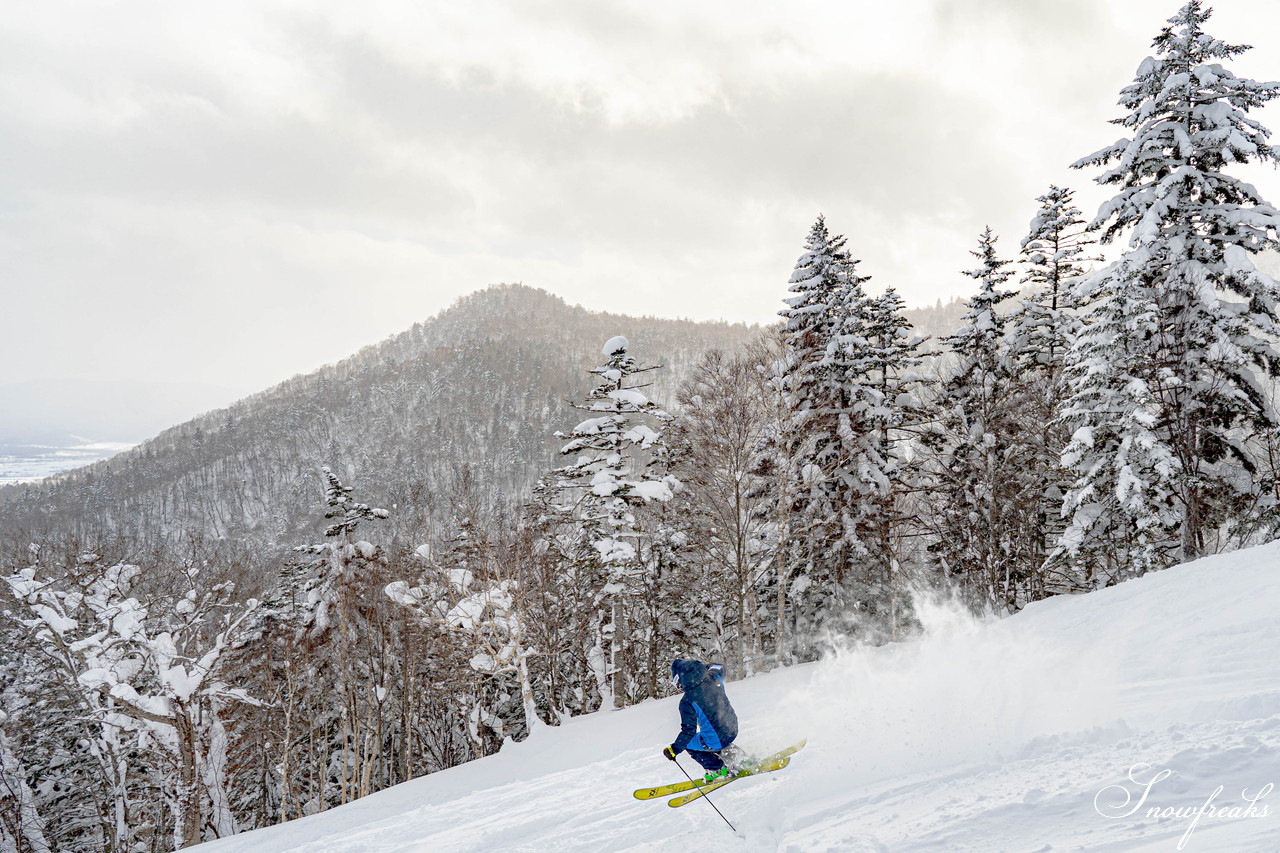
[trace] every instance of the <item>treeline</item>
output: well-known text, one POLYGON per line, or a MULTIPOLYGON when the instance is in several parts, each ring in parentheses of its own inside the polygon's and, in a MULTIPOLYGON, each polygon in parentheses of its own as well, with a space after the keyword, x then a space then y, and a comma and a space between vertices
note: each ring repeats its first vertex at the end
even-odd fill
MULTIPOLYGON (((308 814, 485 754, 571 716, 663 696, 672 657, 717 657, 741 675, 817 656, 830 636, 882 643, 910 633, 917 590, 946 585, 981 608, 1004 614, 1051 595, 1093 590, 1176 562, 1273 538, 1280 518, 1277 282, 1253 269, 1251 254, 1277 245, 1280 213, 1224 170, 1230 163, 1278 159, 1249 110, 1280 94, 1280 87, 1237 78, 1220 63, 1243 51, 1203 33, 1209 10, 1190 0, 1155 40, 1156 52, 1121 95, 1129 138, 1080 160, 1117 194, 1089 221, 1060 186, 1042 195, 1016 262, 1003 259, 990 229, 979 235, 962 326, 926 347, 892 288, 872 288, 844 239, 818 217, 791 276, 780 326, 746 343, 704 351, 677 382, 637 356, 626 337, 610 337, 590 362, 592 389, 545 403, 558 454, 541 464, 531 494, 513 471, 530 457, 456 461, 421 490, 386 501, 368 472, 416 459, 412 447, 390 461, 359 456, 358 478, 320 466, 346 458, 323 448, 294 463, 324 487, 313 536, 295 535, 283 566, 234 538, 180 537, 150 551, 124 539, 44 540, 8 557, 0 755, 0 850, 164 850, 308 814), (1104 265, 1097 244, 1124 236, 1128 249, 1104 265)), ((453 381, 476 384, 475 399, 499 400, 520 362, 461 366, 453 381)), ((477 412, 472 427, 482 447, 511 425, 477 412)), ((325 378, 324 394, 361 393, 358 375, 325 378)), ((285 433, 315 426, 302 402, 285 433)), ((620 328, 568 345, 584 352, 620 328)), ((405 415, 403 434, 431 429, 405 415)))

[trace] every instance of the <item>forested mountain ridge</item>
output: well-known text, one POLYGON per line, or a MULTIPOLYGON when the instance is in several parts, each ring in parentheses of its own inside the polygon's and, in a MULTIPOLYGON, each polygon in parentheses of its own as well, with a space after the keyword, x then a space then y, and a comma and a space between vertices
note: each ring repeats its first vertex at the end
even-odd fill
POLYGON ((674 405, 674 391, 683 375, 709 348, 736 350, 757 333, 746 325, 620 316, 571 306, 552 294, 522 285, 498 285, 465 297, 437 316, 345 359, 174 427, 125 454, 39 483, 0 490, 0 530, 10 553, 32 541, 71 538, 94 545, 101 537, 126 539, 146 548, 173 544, 187 536, 221 538, 289 547, 320 519, 324 496, 320 465, 333 466, 364 498, 394 508, 388 533, 425 541, 449 512, 447 497, 464 475, 487 503, 519 497, 556 459, 555 430, 571 427, 574 415, 565 403, 588 388, 602 341, 625 333, 640 361, 665 368, 650 373, 653 399, 674 405))

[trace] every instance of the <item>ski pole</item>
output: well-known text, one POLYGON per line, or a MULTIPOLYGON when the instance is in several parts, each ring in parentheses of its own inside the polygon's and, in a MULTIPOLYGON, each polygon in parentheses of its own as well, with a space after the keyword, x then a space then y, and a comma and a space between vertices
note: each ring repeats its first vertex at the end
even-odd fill
MULTIPOLYGON (((704 794, 701 798, 707 802, 725 822, 734 833, 739 834, 734 826, 714 804, 710 799, 708 795, 704 794)), ((680 769, 687 779, 696 786, 697 785, 677 759, 673 757, 672 760, 680 769)))

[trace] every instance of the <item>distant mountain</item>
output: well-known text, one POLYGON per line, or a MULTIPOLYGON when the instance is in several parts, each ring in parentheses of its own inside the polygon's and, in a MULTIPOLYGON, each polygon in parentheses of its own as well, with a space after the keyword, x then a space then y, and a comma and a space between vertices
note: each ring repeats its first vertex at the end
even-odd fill
MULTIPOLYGON (((600 313, 569 305, 550 293, 521 285, 498 285, 466 297, 436 317, 342 361, 169 428, 129 452, 40 482, 0 487, 0 552, 20 553, 28 542, 50 538, 80 540, 90 546, 115 537, 143 547, 159 547, 192 535, 283 547, 310 540, 321 527, 323 492, 318 468, 328 464, 363 500, 393 509, 388 535, 425 542, 447 522, 460 493, 479 507, 495 507, 523 494, 540 474, 560 462, 553 433, 577 422, 566 401, 579 399, 595 384, 587 371, 602 362, 602 342, 619 333, 629 338, 636 358, 665 368, 652 373, 651 398, 673 408, 676 387, 708 349, 736 350, 760 333, 759 327, 600 313)), ((135 436, 164 409, 190 404, 174 388, 167 398, 140 405, 147 389, 121 384, 110 387, 6 388, 10 400, 39 398, 46 413, 60 396, 67 400, 67 432, 91 403, 99 438, 135 436)), ((958 299, 905 313, 932 347, 959 325, 965 305, 958 299)))
POLYGON ((742 325, 631 317, 586 311, 541 290, 504 284, 468 296, 433 319, 344 360, 176 426, 116 457, 36 484, 0 488, 0 545, 8 550, 49 536, 95 542, 119 536, 143 547, 171 544, 188 534, 287 547, 314 536, 324 510, 319 466, 330 465, 355 491, 357 499, 393 509, 390 533, 423 541, 451 515, 453 496, 465 490, 474 504, 495 505, 522 493, 538 475, 559 462, 552 433, 578 422, 565 400, 579 400, 594 384, 587 370, 601 363, 602 342, 617 334, 628 336, 637 359, 666 367, 653 373, 652 398, 670 404, 682 375, 710 348, 737 349, 759 331, 742 325))
POLYGON ((955 297, 950 301, 945 303, 939 299, 934 306, 904 310, 904 314, 911 323, 915 332, 926 339, 925 349, 931 351, 941 348, 941 340, 958 329, 967 310, 965 297, 955 297))

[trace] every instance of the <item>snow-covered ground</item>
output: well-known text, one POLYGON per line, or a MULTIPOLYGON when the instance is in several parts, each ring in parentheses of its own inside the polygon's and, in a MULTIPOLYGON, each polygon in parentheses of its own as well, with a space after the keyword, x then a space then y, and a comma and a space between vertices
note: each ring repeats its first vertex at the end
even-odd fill
POLYGON ((316 816, 204 845, 207 853, 455 851, 790 851, 986 853, 1049 851, 1280 851, 1280 690, 1280 543, 1184 565, 1094 594, 1042 602, 1005 621, 978 621, 943 606, 926 607, 927 636, 891 647, 846 649, 824 660, 728 685, 744 725, 743 745, 764 753, 806 735, 810 744, 783 771, 731 784, 712 798, 739 830, 733 834, 704 802, 673 810, 660 801, 637 801, 631 790, 680 778, 659 752, 678 730, 675 698, 573 720, 488 758, 425 777, 316 816))

